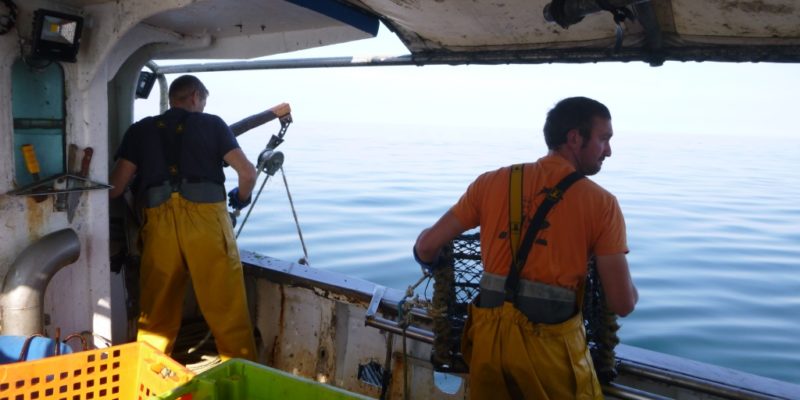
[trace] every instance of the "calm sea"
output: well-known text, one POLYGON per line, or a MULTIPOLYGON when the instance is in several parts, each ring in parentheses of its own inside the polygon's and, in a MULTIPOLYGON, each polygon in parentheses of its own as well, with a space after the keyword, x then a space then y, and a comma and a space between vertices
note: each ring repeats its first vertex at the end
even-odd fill
MULTIPOLYGON (((622 320, 621 341, 628 344, 800 384, 800 172, 800 139, 763 139, 689 135, 649 136, 617 131, 611 146, 614 152, 594 179, 617 196, 625 214, 630 247, 629 262, 641 299, 634 314, 622 320)), ((516 162, 531 161, 546 153, 539 130, 513 132, 405 126, 308 126, 294 124, 280 149, 286 157, 284 168, 312 266, 351 275, 402 290, 421 276, 410 249, 418 233, 445 212, 479 173, 516 162)), ((269 180, 239 238, 239 247, 295 262, 303 253, 280 174, 269 180)), ((253 161, 273 131, 264 129, 243 135, 239 140, 253 161)))

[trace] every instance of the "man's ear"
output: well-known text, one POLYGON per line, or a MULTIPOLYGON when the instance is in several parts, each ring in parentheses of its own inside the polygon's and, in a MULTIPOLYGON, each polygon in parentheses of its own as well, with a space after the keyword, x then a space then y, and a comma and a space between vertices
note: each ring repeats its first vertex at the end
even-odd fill
POLYGON ((191 111, 196 112, 202 112, 201 106, 202 102, 202 94, 199 90, 195 90, 192 95, 188 100, 189 104, 191 107, 191 111))
POLYGON ((583 137, 580 133, 578 128, 573 128, 567 132, 567 144, 572 147, 576 148, 580 148, 583 143, 583 137))

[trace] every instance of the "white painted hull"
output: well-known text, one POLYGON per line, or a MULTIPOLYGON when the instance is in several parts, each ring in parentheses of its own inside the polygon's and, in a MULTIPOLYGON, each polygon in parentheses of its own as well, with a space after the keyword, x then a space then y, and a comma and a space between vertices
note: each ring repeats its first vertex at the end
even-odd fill
MULTIPOLYGON (((256 328, 261 332, 262 362, 295 374, 331 384, 355 392, 377 397, 381 389, 358 379, 359 366, 374 362, 385 365, 388 334, 400 331, 391 324, 397 313, 397 305, 404 295, 399 291, 386 288, 375 319, 367 318, 367 310, 377 286, 369 282, 243 251, 246 273, 254 283, 248 290, 255 308, 256 328)), ((684 359, 621 344, 616 347, 620 376, 604 389, 608 398, 753 399, 800 399, 800 386, 720 367, 684 359)), ((442 391, 434 384, 434 371, 430 361, 432 333, 430 324, 418 317, 409 329, 404 353, 402 333, 394 333, 392 350, 390 398, 403 398, 405 384, 403 374, 408 371, 409 398, 453 399, 466 397, 467 379, 451 394, 442 391)))

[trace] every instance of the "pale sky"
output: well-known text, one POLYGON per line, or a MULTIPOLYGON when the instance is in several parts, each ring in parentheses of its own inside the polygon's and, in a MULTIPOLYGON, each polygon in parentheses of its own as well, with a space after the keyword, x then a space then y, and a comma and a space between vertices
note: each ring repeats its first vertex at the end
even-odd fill
MULTIPOLYGON (((690 63, 668 62, 659 68, 640 62, 624 63, 480 66, 424 66, 339 68, 197 73, 211 92, 206 111, 219 115, 231 123, 281 102, 291 103, 295 120, 325 124, 350 123, 381 124, 393 123, 434 126, 532 129, 540 133, 544 113, 561 98, 578 95, 592 97, 606 104, 612 113, 615 130, 643 134, 695 133, 770 136, 796 136, 796 92, 800 86, 800 67, 796 64, 734 63, 690 63)), ((382 25, 377 38, 274 56, 268 59, 388 55, 407 55, 406 47, 382 25)), ((156 88, 147 101, 137 101, 136 119, 158 112, 156 88)), ((169 75, 169 82, 178 75, 169 75)))

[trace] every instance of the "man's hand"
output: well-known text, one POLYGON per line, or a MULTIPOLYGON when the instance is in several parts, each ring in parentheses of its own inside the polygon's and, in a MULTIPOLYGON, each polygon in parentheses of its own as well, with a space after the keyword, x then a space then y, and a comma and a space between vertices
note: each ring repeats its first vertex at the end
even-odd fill
POLYGON ((421 259, 418 254, 415 246, 413 246, 412 250, 415 261, 421 266, 424 274, 427 275, 432 275, 434 271, 440 267, 442 263, 441 262, 441 252, 438 252, 435 259, 430 262, 426 262, 421 259))
POLYGON ((240 210, 248 206, 251 202, 252 195, 245 200, 241 200, 239 194, 239 189, 240 188, 236 187, 228 193, 229 200, 228 205, 236 210, 240 210))

